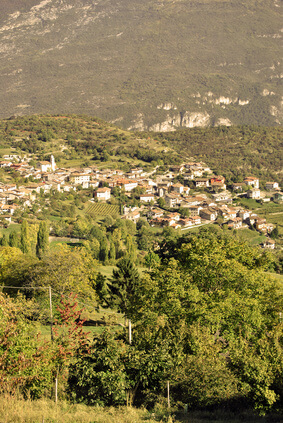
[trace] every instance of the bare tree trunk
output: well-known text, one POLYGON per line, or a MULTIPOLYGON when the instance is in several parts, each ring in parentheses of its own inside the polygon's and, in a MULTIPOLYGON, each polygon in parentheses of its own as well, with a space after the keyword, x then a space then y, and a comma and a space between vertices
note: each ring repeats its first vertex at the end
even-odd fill
POLYGON ((136 393, 137 390, 140 382, 138 381, 134 388, 130 389, 126 392, 126 401, 127 407, 132 407, 133 405, 134 400, 136 393))
POLYGON ((55 381, 55 403, 59 402, 58 401, 58 381, 59 367, 57 370, 55 381))
POLYGON ((129 318, 128 322, 129 338, 129 343, 131 346, 132 342, 132 330, 131 321, 129 318))

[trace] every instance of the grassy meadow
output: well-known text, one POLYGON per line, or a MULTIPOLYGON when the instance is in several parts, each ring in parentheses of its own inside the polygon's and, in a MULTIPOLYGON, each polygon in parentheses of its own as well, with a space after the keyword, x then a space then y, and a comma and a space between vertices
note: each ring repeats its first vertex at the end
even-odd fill
POLYGON ((188 411, 188 413, 180 412, 173 410, 168 411, 165 407, 157 406, 151 412, 143 408, 139 409, 131 407, 107 408, 103 408, 98 406, 92 407, 81 404, 72 404, 65 401, 60 401, 56 404, 51 399, 43 399, 35 401, 19 399, 4 394, 0 398, 0 422, 3 423, 158 423, 245 423, 278 423, 282 422, 282 416, 274 414, 261 417, 248 410, 246 411, 232 412, 220 408, 213 411, 188 411))
POLYGON ((98 407, 90 407, 79 404, 71 404, 61 401, 56 404, 50 400, 40 400, 36 401, 26 400, 18 400, 9 396, 2 396, 0 399, 0 422, 3 423, 112 423, 116 422, 123 423, 130 423, 147 421, 148 423, 152 423, 157 421, 162 422, 162 420, 151 419, 149 413, 143 410, 124 408, 119 409, 115 408, 105 409, 98 407))

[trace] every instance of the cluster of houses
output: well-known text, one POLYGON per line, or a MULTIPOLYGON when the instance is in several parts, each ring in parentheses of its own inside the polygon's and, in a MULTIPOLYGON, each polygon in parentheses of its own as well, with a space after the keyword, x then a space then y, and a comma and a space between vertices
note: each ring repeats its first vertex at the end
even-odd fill
MULTIPOLYGON (((10 222, 14 211, 20 206, 31 206, 38 193, 54 190, 63 191, 77 190, 78 185, 84 189, 93 189, 94 195, 92 201, 109 201, 115 192, 115 188, 120 188, 127 196, 131 197, 133 193, 139 193, 140 207, 124 207, 124 214, 122 218, 137 222, 141 216, 146 216, 152 226, 180 228, 184 228, 213 222, 217 220, 231 229, 239 229, 243 227, 252 227, 264 234, 270 234, 274 226, 252 212, 241 207, 232 206, 232 199, 233 191, 238 194, 244 192, 248 198, 270 201, 270 196, 263 195, 259 188, 259 179, 255 177, 246 177, 242 183, 234 183, 228 191, 223 175, 213 175, 211 170, 205 163, 192 161, 178 166, 172 166, 169 171, 164 174, 158 174, 158 168, 153 172, 147 173, 141 168, 134 168, 127 172, 109 169, 99 169, 95 167, 66 169, 57 167, 53 156, 47 161, 40 161, 34 166, 18 157, 4 156, 0 163, 0 167, 14 169, 24 178, 32 177, 34 182, 27 183, 22 186, 0 183, 0 218, 10 222), (191 188, 187 184, 194 187, 194 195, 190 194, 191 188), (182 208, 182 213, 171 211, 182 208), (176 177, 183 182, 176 182, 176 177)), ((277 182, 266 182, 266 191, 271 191, 273 198, 279 201, 283 201, 283 195, 277 182)), ((273 243, 265 247, 274 248, 273 243)))

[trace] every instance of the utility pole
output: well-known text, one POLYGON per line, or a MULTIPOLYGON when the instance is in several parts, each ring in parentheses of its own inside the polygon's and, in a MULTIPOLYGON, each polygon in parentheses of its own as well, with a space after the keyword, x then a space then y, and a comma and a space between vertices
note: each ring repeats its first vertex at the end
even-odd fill
POLYGON ((52 303, 52 297, 51 286, 49 286, 49 295, 50 311, 50 319, 51 335, 51 341, 55 340, 54 339, 53 334, 53 320, 52 303))
MULTIPOLYGON (((53 333, 53 319, 52 302, 52 293, 51 286, 49 286, 49 294, 50 312, 50 319, 51 337, 51 342, 55 341, 54 340, 53 333)), ((58 370, 55 379, 55 403, 57 403, 58 399, 58 370)))

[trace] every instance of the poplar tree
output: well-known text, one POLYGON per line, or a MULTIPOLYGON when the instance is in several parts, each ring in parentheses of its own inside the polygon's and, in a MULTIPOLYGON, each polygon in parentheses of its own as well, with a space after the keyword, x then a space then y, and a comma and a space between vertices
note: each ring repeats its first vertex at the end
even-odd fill
POLYGON ((9 244, 8 240, 7 239, 5 234, 4 233, 1 239, 1 246, 8 246, 9 244))
POLYGON ((137 257, 137 252, 132 235, 128 234, 126 238, 126 257, 134 263, 136 261, 137 257))
POLYGON ((28 235, 29 237, 29 231, 28 224, 26 220, 25 219, 22 223, 21 228, 20 244, 20 248, 24 254, 26 254, 30 253, 30 249, 31 249, 29 240, 28 235))
POLYGON ((110 242, 109 251, 109 260, 111 264, 115 264, 116 256, 116 251, 115 244, 112 242, 110 242))
POLYGON ((41 221, 43 222, 40 222, 39 229, 37 235, 36 254, 38 258, 42 258, 42 255, 47 251, 49 242, 48 236, 49 238, 49 232, 48 227, 45 221, 41 221))
POLYGON ((10 233, 9 238, 9 245, 12 247, 18 247, 18 239, 17 235, 15 231, 14 231, 10 233))
POLYGON ((106 263, 108 259, 109 251, 109 244, 107 239, 105 235, 101 240, 100 243, 99 259, 104 263, 106 263))

